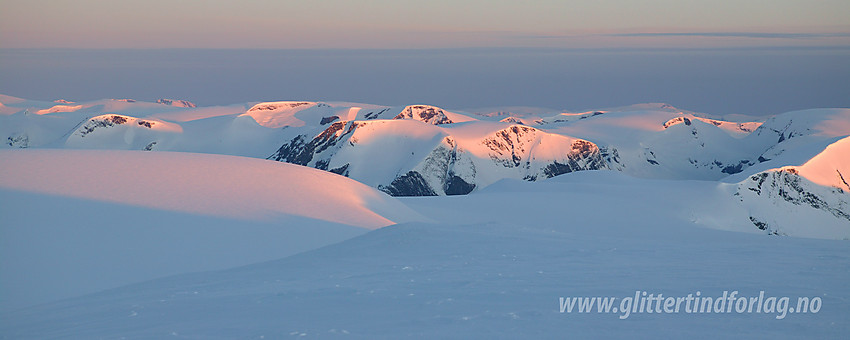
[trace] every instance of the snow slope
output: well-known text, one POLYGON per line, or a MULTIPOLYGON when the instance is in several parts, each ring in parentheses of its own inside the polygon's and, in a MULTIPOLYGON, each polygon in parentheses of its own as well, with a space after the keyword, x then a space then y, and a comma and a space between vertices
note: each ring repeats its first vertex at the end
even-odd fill
POLYGON ((0 188, 95 200, 206 215, 253 220, 272 220, 293 215, 368 228, 376 228, 416 218, 406 207, 380 192, 349 179, 324 172, 293 165, 248 158, 205 154, 130 152, 113 151, 5 150, 0 152, 0 161, 4 169, 4 175, 0 182, 0 188))
POLYGON ((321 171, 288 164, 240 157, 181 153, 96 150, 0 150, 0 165, 3 169, 0 187, 0 271, 3 281, 0 296, 3 311, 179 273, 225 268, 278 258, 343 240, 372 229, 400 222, 424 220, 421 216, 385 194, 349 179, 321 171))
POLYGON ((827 146, 823 151, 800 166, 795 168, 799 175, 819 185, 826 186, 830 186, 850 192, 850 185, 847 184, 850 179, 850 137, 845 137, 838 141, 827 146))

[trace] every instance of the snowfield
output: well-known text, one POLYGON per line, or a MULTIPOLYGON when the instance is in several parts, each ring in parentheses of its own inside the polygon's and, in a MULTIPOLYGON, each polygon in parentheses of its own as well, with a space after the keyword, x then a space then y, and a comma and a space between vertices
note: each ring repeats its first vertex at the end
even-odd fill
POLYGON ((349 179, 321 171, 284 163, 230 156, 163 152, 72 150, 0 150, 0 165, 4 170, 0 182, 3 222, 0 231, 0 264, 3 274, 3 289, 0 298, 4 310, 105 289, 152 278, 186 272, 224 268, 278 258, 343 240, 383 226, 426 219, 385 194, 349 179))
POLYGON ((657 103, 579 112, 558 112, 530 107, 451 110, 429 105, 388 106, 336 102, 272 101, 203 108, 179 99, 162 99, 155 103, 121 100, 41 102, 0 95, 0 167, 0 339, 77 338, 561 338, 565 337, 842 338, 850 331, 850 155, 850 109, 818 109, 790 112, 761 119, 739 116, 733 121, 657 103), (785 311, 684 313, 561 312, 563 297, 614 297, 618 304, 638 291, 678 298, 697 293, 713 298, 734 290, 742 297, 789 297, 788 307, 797 308, 798 297, 823 302, 817 312, 785 311))

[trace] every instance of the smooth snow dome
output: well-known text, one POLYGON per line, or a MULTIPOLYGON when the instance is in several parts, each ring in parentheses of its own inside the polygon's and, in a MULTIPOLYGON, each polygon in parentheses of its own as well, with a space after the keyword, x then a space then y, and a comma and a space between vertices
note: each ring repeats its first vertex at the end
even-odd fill
POLYGON ((300 216, 370 229, 407 221, 417 220, 418 216, 406 207, 384 194, 352 180, 326 172, 283 163, 247 158, 213 155, 161 152, 116 151, 3 150, 0 154, 0 163, 4 170, 0 186, 5 189, 95 200, 151 208, 238 219, 267 221, 290 216, 300 216))
POLYGON ((317 170, 294 165, 248 158, 217 155, 163 152, 64 150, 1 150, 0 202, 0 278, 0 311, 8 311, 36 304, 89 293, 164 276, 196 271, 220 269, 276 259, 341 241, 389 224, 428 220, 387 195, 350 179, 317 170))
POLYGON ((310 109, 316 110, 317 103, 311 102, 305 102, 284 101, 280 102, 266 102, 255 105, 248 110, 243 116, 250 116, 260 125, 271 128, 278 128, 286 126, 304 126, 305 122, 297 118, 299 112, 303 110, 310 109))

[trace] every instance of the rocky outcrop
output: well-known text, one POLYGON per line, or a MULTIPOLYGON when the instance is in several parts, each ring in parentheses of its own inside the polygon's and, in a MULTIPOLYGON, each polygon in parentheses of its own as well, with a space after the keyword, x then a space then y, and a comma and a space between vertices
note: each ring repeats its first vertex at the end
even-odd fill
POLYGON ((157 122, 139 119, 132 117, 112 114, 114 115, 104 115, 92 118, 77 130, 76 135, 80 137, 84 137, 89 134, 99 129, 130 123, 134 123, 141 127, 151 129, 157 122))

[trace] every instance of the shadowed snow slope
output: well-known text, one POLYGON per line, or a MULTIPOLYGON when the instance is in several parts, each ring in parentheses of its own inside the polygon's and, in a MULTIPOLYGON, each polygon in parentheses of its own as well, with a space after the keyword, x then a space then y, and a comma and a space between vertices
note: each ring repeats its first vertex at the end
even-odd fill
MULTIPOLYGON (((850 309, 847 276, 849 259, 845 242, 788 238, 774 238, 647 222, 633 222, 621 225, 587 224, 568 219, 569 208, 562 219, 545 223, 453 225, 406 224, 383 228, 345 242, 280 260, 228 270, 179 276, 126 287, 0 316, 1 333, 10 338, 48 338, 72 336, 83 338, 280 338, 306 336, 322 338, 559 338, 563 336, 582 338, 695 338, 713 337, 726 338, 840 338, 850 330, 845 318, 850 309), (796 308, 796 296, 821 297, 823 308, 816 314, 786 314, 784 319, 776 320, 781 313, 722 313, 632 314, 622 321, 622 313, 559 313, 559 297, 602 296, 620 298, 634 296, 636 290, 672 297, 684 297, 700 291, 703 296, 720 297, 725 289, 741 296, 792 296, 791 308, 796 308), (800 284, 800 274, 812 279, 800 284)), ((441 202, 462 196, 424 199, 441 202)), ((547 202, 552 209, 564 210, 555 202, 547 202)))

